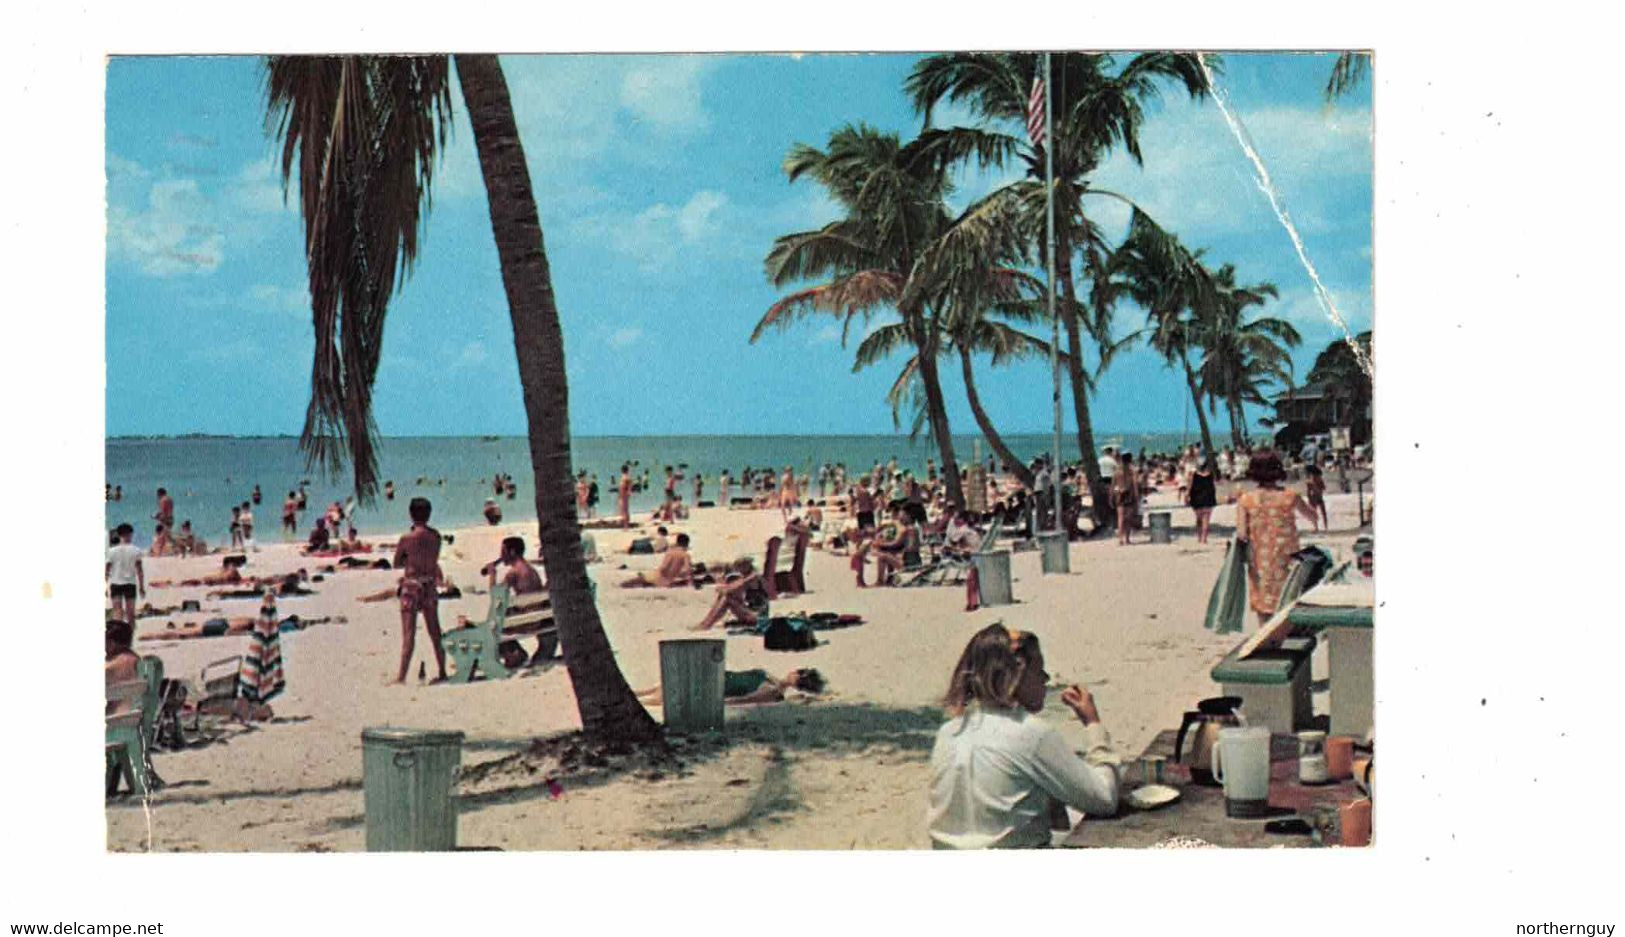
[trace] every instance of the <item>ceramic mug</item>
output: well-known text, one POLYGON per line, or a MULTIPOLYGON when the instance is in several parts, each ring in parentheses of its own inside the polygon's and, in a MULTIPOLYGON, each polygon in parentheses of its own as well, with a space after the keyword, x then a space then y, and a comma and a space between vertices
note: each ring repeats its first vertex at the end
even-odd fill
POLYGON ((1325 751, 1328 779, 1335 781, 1349 779, 1353 773, 1353 746, 1354 740, 1352 736, 1331 736, 1326 740, 1325 751))
POLYGON ((1160 756, 1144 756, 1139 759, 1139 765, 1143 784, 1164 784, 1164 771, 1165 759, 1160 756))
POLYGON ((1339 814, 1340 844, 1346 847, 1364 847, 1370 844, 1372 829, 1372 805, 1370 800, 1364 798, 1340 803, 1339 814))

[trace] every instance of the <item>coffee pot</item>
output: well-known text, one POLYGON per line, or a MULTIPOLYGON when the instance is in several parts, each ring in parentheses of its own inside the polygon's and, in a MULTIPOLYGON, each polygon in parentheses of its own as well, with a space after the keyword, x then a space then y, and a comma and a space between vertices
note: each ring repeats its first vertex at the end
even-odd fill
POLYGON ((1228 696, 1205 699, 1199 702, 1196 710, 1185 712, 1176 738, 1174 762, 1186 766, 1194 783, 1212 786, 1216 784, 1212 771, 1212 755, 1220 729, 1242 725, 1242 719, 1237 711, 1242 703, 1241 697, 1228 696))

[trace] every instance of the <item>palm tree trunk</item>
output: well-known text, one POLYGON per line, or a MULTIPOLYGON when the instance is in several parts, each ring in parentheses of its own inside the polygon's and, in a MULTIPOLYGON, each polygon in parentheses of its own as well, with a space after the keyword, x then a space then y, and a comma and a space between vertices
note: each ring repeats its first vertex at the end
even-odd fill
POLYGON ((937 348, 935 341, 926 340, 919 343, 919 372, 926 396, 927 413, 933 435, 937 442, 944 480, 951 503, 961 510, 965 509, 965 501, 953 448, 950 428, 936 360, 937 348))
POLYGON ((1007 446, 984 410, 974 382, 972 357, 968 350, 961 347, 959 351, 967 397, 973 416, 984 437, 1002 463, 1010 466, 1023 486, 1031 489, 1035 481, 1033 473, 1007 446))
POLYGON ((1180 357, 1195 412, 1198 419, 1205 459, 1215 459, 1215 454, 1209 424, 1205 413, 1202 408, 1202 402, 1195 373, 1185 353, 1181 350, 1180 357))
POLYGON ((1088 386, 1083 371, 1083 354, 1076 310, 1077 304, 1070 262, 1072 254, 1070 235, 1065 224, 1056 225, 1056 259, 1055 268, 1058 280, 1060 305, 1058 310, 1067 334, 1068 348, 1067 368, 1073 401, 1081 463, 1091 497, 1093 518, 1096 531, 1115 525, 1115 516, 1111 516, 1110 494, 1101 477, 1093 433, 1087 393, 1088 386))
POLYGON ((599 617, 583 558, 572 480, 567 384, 562 336, 537 209, 504 75, 496 56, 458 54, 455 61, 478 152, 511 320, 528 425, 542 558, 549 575, 550 592, 564 656, 584 731, 590 737, 620 740, 640 740, 658 737, 660 730, 623 678, 599 617))
POLYGON ((1238 397, 1233 395, 1227 401, 1229 407, 1233 447, 1238 451, 1247 442, 1247 434, 1245 428, 1245 416, 1243 407, 1238 397))

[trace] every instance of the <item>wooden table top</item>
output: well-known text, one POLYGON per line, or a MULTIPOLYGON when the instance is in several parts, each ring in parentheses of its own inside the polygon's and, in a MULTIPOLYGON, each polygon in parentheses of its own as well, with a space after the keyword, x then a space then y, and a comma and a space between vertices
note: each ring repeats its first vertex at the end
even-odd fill
MULTIPOLYGON (((1177 730, 1170 729, 1158 734, 1142 755, 1159 755, 1168 759, 1169 776, 1163 782, 1182 791, 1179 801, 1154 810, 1137 810, 1124 804, 1116 817, 1087 817, 1072 828, 1060 845, 1071 848, 1140 848, 1157 846, 1177 837, 1195 837, 1215 846, 1231 848, 1306 847, 1315 845, 1310 835, 1271 834, 1263 829, 1269 820, 1308 815, 1318 804, 1336 805, 1362 796, 1351 779, 1317 786, 1298 783, 1297 741, 1293 736, 1273 736, 1271 756, 1270 816, 1253 819, 1234 819, 1226 817, 1222 787, 1194 784, 1182 776, 1171 761, 1177 730)), ((1138 767, 1130 766, 1125 777, 1125 794, 1140 783, 1138 767)))

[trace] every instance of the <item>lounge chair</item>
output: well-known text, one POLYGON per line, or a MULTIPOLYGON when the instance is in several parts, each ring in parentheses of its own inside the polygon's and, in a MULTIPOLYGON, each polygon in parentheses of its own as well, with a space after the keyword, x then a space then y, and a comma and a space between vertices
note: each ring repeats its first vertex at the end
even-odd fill
POLYGON ((223 707, 228 712, 238 696, 238 683, 242 660, 241 654, 210 662, 202 668, 198 682, 189 688, 189 693, 193 698, 193 718, 191 730, 195 732, 199 729, 202 715, 208 710, 221 711, 223 707))
POLYGON ((935 561, 918 570, 904 585, 913 586, 932 584, 956 584, 962 582, 973 566, 972 556, 991 552, 1003 531, 1004 522, 1002 518, 996 517, 989 526, 977 548, 971 556, 959 557, 940 552, 935 561))
POLYGON ((544 593, 529 593, 522 597, 527 600, 541 599, 543 606, 515 614, 509 614, 514 599, 507 585, 497 584, 490 589, 490 605, 486 619, 442 632, 441 644, 445 653, 454 662, 457 682, 472 682, 476 670, 488 679, 508 678, 521 668, 509 668, 501 659, 500 648, 503 643, 531 635, 537 635, 540 643, 537 658, 548 659, 556 653, 558 643, 557 630, 550 603, 544 593))

